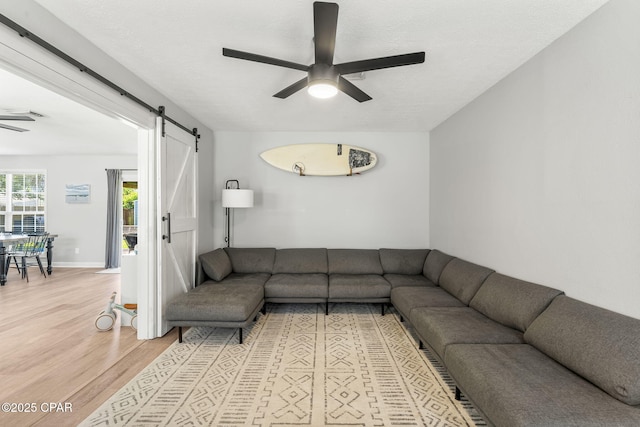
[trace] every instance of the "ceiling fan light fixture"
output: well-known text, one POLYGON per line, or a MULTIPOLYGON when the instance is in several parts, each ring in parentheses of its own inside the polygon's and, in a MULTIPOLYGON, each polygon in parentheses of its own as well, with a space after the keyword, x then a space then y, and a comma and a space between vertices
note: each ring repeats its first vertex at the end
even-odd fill
POLYGON ((338 83, 339 75, 336 69, 332 65, 320 64, 314 64, 310 69, 308 75, 308 86, 307 90, 310 95, 317 98, 325 99, 330 98, 336 95, 338 91, 338 83))
POLYGON ((307 91, 312 96, 316 98, 325 99, 330 98, 334 96, 338 93, 338 89, 336 83, 331 80, 316 80, 316 81, 309 83, 307 91))

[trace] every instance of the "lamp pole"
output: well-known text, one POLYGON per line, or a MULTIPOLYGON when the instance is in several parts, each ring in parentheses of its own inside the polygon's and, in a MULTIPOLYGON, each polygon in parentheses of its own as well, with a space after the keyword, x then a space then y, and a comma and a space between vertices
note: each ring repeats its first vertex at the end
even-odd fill
POLYGON ((226 221, 226 230, 225 241, 228 248, 231 244, 231 208, 246 208, 253 207, 253 191, 246 189, 240 190, 239 181, 234 179, 232 180, 227 180, 222 195, 222 205, 225 209, 226 221), (235 188, 233 185, 235 182, 235 188))
MULTIPOLYGON (((231 234, 230 227, 230 208, 226 206, 225 210, 226 220, 226 225, 225 242, 227 243, 227 247, 230 247, 231 234)), ((234 179, 235 180, 227 180, 225 184, 225 189, 232 189, 233 187, 231 186, 233 182, 237 183, 235 188, 239 189, 239 181, 234 179)))

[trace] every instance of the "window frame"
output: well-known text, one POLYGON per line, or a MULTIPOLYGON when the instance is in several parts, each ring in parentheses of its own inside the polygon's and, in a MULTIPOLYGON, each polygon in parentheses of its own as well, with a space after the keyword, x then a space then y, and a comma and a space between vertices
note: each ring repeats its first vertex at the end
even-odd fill
POLYGON ((47 225, 47 200, 48 196, 47 173, 46 169, 0 169, 0 174, 5 177, 5 184, 4 189, 0 188, 0 194, 4 196, 4 206, 0 205, 0 216, 4 220, 0 222, 0 232, 8 232, 26 234, 38 233, 46 231, 47 225), (13 184, 15 176, 20 175, 26 176, 35 174, 36 186, 31 192, 26 187, 19 191, 13 191, 13 184), (32 195, 35 201, 34 210, 26 210, 24 203, 21 210, 16 210, 14 203, 14 194, 19 194, 21 193, 25 201, 25 195, 32 195), (25 217, 33 217, 33 225, 25 230, 25 217), (14 216, 20 216, 20 225, 18 229, 14 228, 14 216), (38 180, 39 176, 42 176, 44 180, 42 191, 39 191, 38 180), (42 205, 37 201, 42 198, 42 205), (42 223, 38 224, 41 217, 42 223))

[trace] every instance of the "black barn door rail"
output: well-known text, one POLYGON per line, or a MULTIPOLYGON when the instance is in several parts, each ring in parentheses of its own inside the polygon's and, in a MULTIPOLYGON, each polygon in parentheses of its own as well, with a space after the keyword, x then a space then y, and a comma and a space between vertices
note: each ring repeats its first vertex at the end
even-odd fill
POLYGON ((82 72, 86 73, 97 80, 138 104, 142 106, 158 116, 162 116, 166 120, 188 133, 192 134, 196 139, 196 145, 199 136, 196 128, 190 129, 164 114, 164 107, 156 108, 148 104, 108 79, 57 48, 20 25, 8 18, 4 15, 0 13, 0 23, 1 23, 17 32, 22 37, 27 38, 80 70, 82 72))

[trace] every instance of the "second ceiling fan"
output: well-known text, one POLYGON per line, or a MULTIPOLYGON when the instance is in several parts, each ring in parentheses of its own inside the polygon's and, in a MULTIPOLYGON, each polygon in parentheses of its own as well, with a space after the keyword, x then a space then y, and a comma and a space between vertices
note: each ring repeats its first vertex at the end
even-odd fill
MULTIPOLYGON (((27 115, 4 114, 0 114, 0 120, 3 121, 36 121, 27 115)), ((18 132, 25 132, 30 130, 24 128, 0 123, 0 128, 18 132)))
POLYGON ((274 97, 284 99, 308 86, 310 94, 317 97, 331 97, 339 90, 360 102, 371 100, 371 97, 343 77, 345 75, 380 69, 423 63, 425 59, 425 52, 418 52, 349 62, 338 64, 333 64, 338 14, 338 5, 334 3, 314 2, 313 6, 314 16, 314 30, 315 64, 305 65, 270 57, 231 49, 223 48, 223 56, 258 62, 307 72, 307 76, 275 94, 274 97))

